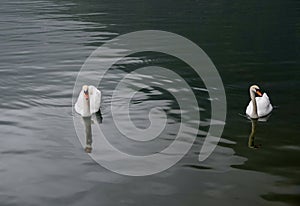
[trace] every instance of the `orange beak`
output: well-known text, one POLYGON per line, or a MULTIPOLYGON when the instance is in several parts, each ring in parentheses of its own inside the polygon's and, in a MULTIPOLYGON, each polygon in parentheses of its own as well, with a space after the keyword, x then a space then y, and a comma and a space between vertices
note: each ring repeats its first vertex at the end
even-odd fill
POLYGON ((262 95, 261 91, 257 90, 256 93, 257 94, 260 96, 262 96, 262 95))
POLYGON ((89 96, 88 91, 84 91, 84 97, 87 101, 89 98, 89 96))

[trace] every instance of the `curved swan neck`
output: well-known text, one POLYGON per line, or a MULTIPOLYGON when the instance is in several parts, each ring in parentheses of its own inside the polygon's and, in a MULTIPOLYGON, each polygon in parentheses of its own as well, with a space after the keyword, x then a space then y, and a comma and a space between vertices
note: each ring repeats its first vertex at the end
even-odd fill
POLYGON ((253 92, 250 88, 250 94, 251 100, 253 105, 252 118, 258 118, 257 107, 256 98, 255 100, 255 95, 254 90, 253 92))

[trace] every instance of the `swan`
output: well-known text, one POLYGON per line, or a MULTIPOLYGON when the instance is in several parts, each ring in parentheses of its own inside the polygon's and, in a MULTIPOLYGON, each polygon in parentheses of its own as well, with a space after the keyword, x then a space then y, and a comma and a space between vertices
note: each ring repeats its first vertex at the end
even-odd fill
POLYGON ((81 115, 83 117, 89 117, 94 113, 98 112, 100 110, 101 96, 101 91, 100 91, 95 87, 91 85, 90 86, 84 85, 75 104, 75 111, 81 115))
POLYGON ((273 108, 271 104, 268 96, 266 93, 262 93, 260 89, 257 85, 252 85, 249 90, 250 94, 251 101, 249 103, 246 109, 246 113, 249 117, 253 119, 257 119, 261 117, 265 117, 266 116, 272 112, 273 108), (255 97, 257 93, 258 97, 255 97))

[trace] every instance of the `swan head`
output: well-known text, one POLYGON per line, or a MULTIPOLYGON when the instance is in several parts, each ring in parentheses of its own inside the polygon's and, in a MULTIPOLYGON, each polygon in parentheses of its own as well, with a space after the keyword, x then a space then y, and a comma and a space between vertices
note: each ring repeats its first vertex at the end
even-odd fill
POLYGON ((89 86, 85 85, 82 87, 84 97, 87 101, 89 98, 89 94, 88 87, 89 86))
POLYGON ((250 94, 254 94, 255 97, 255 93, 256 94, 261 97, 263 95, 259 87, 260 86, 254 85, 252 85, 249 90, 250 90, 250 94))

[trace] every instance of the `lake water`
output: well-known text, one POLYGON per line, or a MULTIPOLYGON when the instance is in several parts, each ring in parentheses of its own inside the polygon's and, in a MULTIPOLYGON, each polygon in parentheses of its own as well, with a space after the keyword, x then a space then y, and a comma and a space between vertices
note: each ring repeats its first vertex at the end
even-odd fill
MULTIPOLYGON (((0 205, 221 205, 298 205, 300 201, 300 166, 299 162, 300 146, 299 118, 300 112, 297 108, 300 100, 299 40, 300 36, 299 12, 300 2, 292 0, 258 1, 167 1, 65 0, 42 0, 38 1, 2 0, 0 4, 0 95, 0 205), (207 126, 200 126, 198 135, 191 149, 182 160, 166 171, 151 176, 133 177, 116 174, 99 165, 85 152, 76 135, 73 119, 79 120, 72 108, 73 89, 77 75, 86 58, 98 47, 117 36, 130 32, 149 29, 173 32, 191 40, 203 49, 215 64, 223 81, 227 99, 227 117, 224 132, 218 145, 210 157, 201 163, 197 160, 207 126), (249 137, 251 130, 251 121, 244 117, 245 108, 249 101, 248 87, 252 84, 258 84, 269 96, 275 108, 267 122, 257 122, 254 144, 260 147, 256 149, 249 147, 249 137)), ((173 139, 160 139, 150 146, 151 150, 144 149, 140 144, 122 144, 125 140, 116 134, 109 108, 109 97, 121 75, 142 66, 157 65, 167 67, 181 75, 192 87, 199 103, 201 118, 204 122, 210 120, 210 101, 202 81, 181 62, 166 55, 150 53, 143 53, 126 59, 113 67, 102 85, 98 85, 102 92, 102 126, 120 150, 130 151, 136 155, 149 154, 153 148, 158 150, 169 145, 173 139)), ((170 136, 178 131, 176 126, 180 119, 177 114, 178 106, 169 93, 156 89, 156 93, 141 90, 135 97, 131 109, 133 122, 140 128, 149 127, 148 113, 151 108, 164 104, 168 109, 167 113, 171 116, 168 129, 170 136)))

